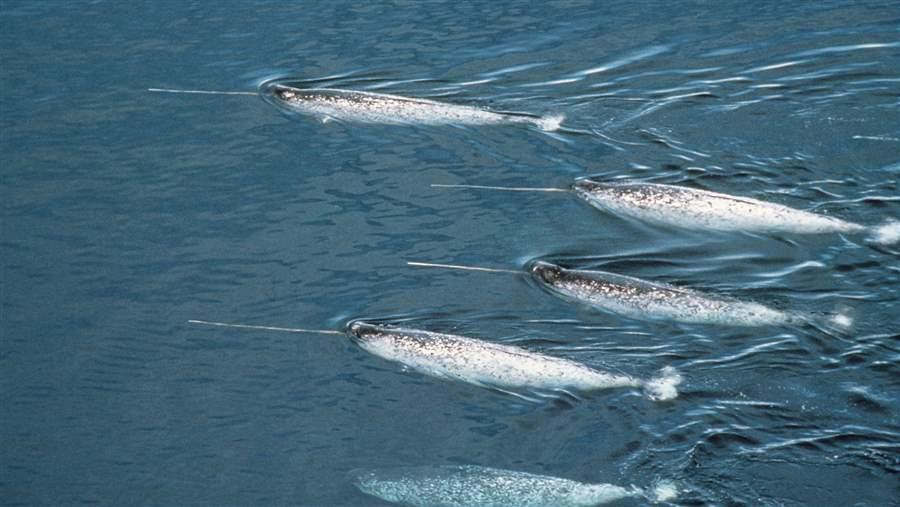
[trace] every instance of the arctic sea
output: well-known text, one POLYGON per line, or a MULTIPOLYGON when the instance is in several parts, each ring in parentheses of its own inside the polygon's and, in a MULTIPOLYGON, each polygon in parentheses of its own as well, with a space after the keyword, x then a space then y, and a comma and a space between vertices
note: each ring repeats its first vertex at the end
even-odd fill
POLYGON ((0 269, 0 505, 323 506, 389 505, 356 489, 351 470, 468 464, 641 488, 668 479, 680 487, 676 505, 771 506, 897 506, 900 469, 900 245, 874 246, 864 236, 708 233, 652 226, 593 209, 567 193, 516 193, 434 188, 432 183, 564 188, 579 177, 677 184, 769 201, 870 225, 900 216, 900 4, 891 1, 479 2, 0 1, 0 171, 3 204, 0 269), (534 402, 475 386, 428 377, 368 354, 343 337, 192 326, 188 319, 343 330, 349 321, 363 319, 482 338, 643 377, 673 365, 685 376, 678 399, 656 404, 632 388, 534 402), (851 330, 831 333, 812 325, 733 327, 632 319, 558 299, 519 275, 415 268, 406 261, 441 262, 517 270, 535 259, 609 271, 811 313, 848 312, 855 318, 851 330), (404 126, 328 121, 284 111, 262 97, 149 93, 152 87, 253 92, 272 79, 429 99, 499 111, 565 115, 564 130, 550 133, 528 126, 404 126))

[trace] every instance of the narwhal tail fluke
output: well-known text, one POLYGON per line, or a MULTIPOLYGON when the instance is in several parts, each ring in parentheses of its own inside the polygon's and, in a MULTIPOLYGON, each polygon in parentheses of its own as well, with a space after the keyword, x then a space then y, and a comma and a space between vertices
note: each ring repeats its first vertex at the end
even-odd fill
POLYGON ((678 495, 678 488, 674 482, 667 480, 662 480, 657 482, 650 487, 642 491, 642 495, 652 502, 657 503, 669 502, 676 499, 678 495))
POLYGON ((674 399, 678 396, 677 386, 683 381, 682 375, 673 367, 669 366, 662 369, 659 375, 651 379, 644 382, 643 387, 644 392, 647 397, 654 401, 666 401, 674 399))
POLYGON ((561 113, 549 114, 535 119, 535 124, 542 130, 546 132, 552 132, 560 129, 562 123, 565 119, 565 115, 561 113))
POLYGON ((833 328, 838 330, 843 333, 847 333, 853 328, 855 321, 855 317, 853 309, 848 306, 841 306, 829 316, 827 322, 833 328))
POLYGON ((869 240, 873 243, 880 245, 892 245, 900 242, 900 221, 894 219, 890 219, 878 226, 873 226, 869 228, 869 240))
POLYGON ((853 329, 855 322, 855 310, 849 306, 843 304, 838 306, 835 310, 829 313, 815 315, 813 324, 828 332, 840 335, 846 335, 853 329))

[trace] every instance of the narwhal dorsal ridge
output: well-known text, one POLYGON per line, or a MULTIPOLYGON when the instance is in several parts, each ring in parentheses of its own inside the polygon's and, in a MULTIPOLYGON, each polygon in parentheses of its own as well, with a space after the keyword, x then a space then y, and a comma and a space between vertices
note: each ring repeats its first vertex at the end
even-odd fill
MULTIPOLYGON (((573 185, 574 190, 601 192, 603 191, 623 197, 630 197, 634 202, 648 207, 662 203, 676 204, 681 203, 699 205, 717 201, 752 207, 760 207, 779 211, 786 214, 794 213, 813 214, 806 211, 795 209, 785 205, 760 200, 748 197, 722 193, 698 188, 657 183, 619 182, 604 183, 588 178, 583 178, 576 181, 573 185)), ((838 218, 815 215, 828 220, 844 222, 838 218)))
POLYGON ((629 181, 602 182, 592 178, 580 178, 567 187, 532 187, 456 184, 432 184, 431 187, 510 191, 517 192, 571 192, 593 207, 619 216, 669 228, 675 227, 687 230, 717 232, 814 234, 838 233, 855 234, 868 233, 868 241, 878 245, 890 245, 900 242, 900 221, 889 217, 880 224, 868 226, 817 212, 807 211, 776 203, 683 186, 629 181))
POLYGON ((600 182, 587 177, 575 181, 571 188, 577 196, 594 207, 647 222, 696 230, 757 232, 818 233, 836 232, 857 233, 868 229, 864 226, 833 217, 789 207, 781 204, 689 187, 655 183, 633 182, 600 182))
POLYGON ((679 322, 747 326, 794 323, 803 322, 803 318, 796 314, 768 307, 752 301, 742 301, 729 296, 708 294, 695 290, 603 271, 569 269, 544 261, 535 261, 530 268, 531 273, 541 286, 559 296, 631 318, 642 319, 665 319, 679 322))
POLYGON ((398 467, 386 469, 358 469, 351 472, 355 484, 362 492, 388 501, 416 507, 504 507, 513 505, 524 507, 580 507, 595 506, 629 497, 642 497, 652 502, 662 502, 674 500, 678 494, 678 487, 672 481, 660 481, 652 487, 644 489, 633 486, 626 487, 600 483, 585 483, 559 477, 471 465, 443 465, 426 467, 398 467))
POLYGON ((286 102, 296 102, 316 100, 329 100, 333 101, 342 100, 350 102, 360 102, 385 100, 435 106, 441 106, 446 104, 427 99, 364 91, 333 88, 295 88, 282 85, 276 85, 272 88, 274 94, 280 99, 286 102))
POLYGON ((529 399, 532 393, 554 396, 571 391, 585 392, 618 387, 641 387, 648 398, 655 400, 669 400, 677 396, 676 386, 681 382, 681 375, 673 368, 664 368, 659 376, 651 379, 639 379, 628 375, 612 373, 595 369, 585 364, 570 359, 543 354, 515 346, 469 337, 421 330, 357 322, 350 325, 349 330, 358 346, 372 354, 433 377, 456 380, 513 394, 529 399))
MULTIPOLYGON (((536 261, 531 264, 531 272, 538 280, 551 285, 559 283, 573 283, 594 282, 636 291, 648 292, 653 291, 664 291, 693 296, 700 294, 698 291, 661 282, 654 282, 626 275, 604 271, 573 269, 567 268, 544 261, 536 261)), ((729 298, 718 296, 724 300, 729 298)))
POLYGON ((559 130, 563 115, 550 115, 543 117, 529 114, 494 111, 469 105, 459 105, 454 103, 375 92, 330 88, 297 88, 274 82, 266 87, 276 102, 296 111, 320 117, 361 123, 403 125, 481 125, 504 124, 531 124, 545 131, 559 130))
POLYGON ((534 354, 520 348, 464 336, 441 333, 416 329, 377 324, 361 321, 353 321, 348 328, 352 339, 365 348, 366 339, 373 341, 391 339, 405 341, 411 346, 419 347, 419 350, 429 354, 452 353, 454 349, 464 349, 468 347, 475 347, 487 350, 499 351, 505 354, 522 358, 533 357, 534 354))

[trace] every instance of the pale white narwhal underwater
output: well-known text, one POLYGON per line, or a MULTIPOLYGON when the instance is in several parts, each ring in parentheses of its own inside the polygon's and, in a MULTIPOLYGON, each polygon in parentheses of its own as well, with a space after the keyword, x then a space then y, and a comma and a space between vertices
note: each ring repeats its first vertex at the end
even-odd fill
MULTIPOLYGON (((568 269, 546 261, 532 261, 527 270, 543 288, 558 296, 630 318, 640 320, 666 320, 686 323, 734 326, 757 326, 811 323, 837 330, 844 330, 852 326, 852 318, 842 313, 821 317, 776 309, 751 301, 744 301, 730 297, 706 293, 673 285, 597 270, 568 269)), ((522 272, 513 270, 418 262, 407 262, 408 265, 417 266, 521 274, 522 272)))
POLYGON ((596 208, 656 225, 703 231, 800 234, 824 234, 828 233, 867 234, 870 241, 877 244, 886 245, 900 241, 900 221, 891 219, 878 226, 867 226, 811 212, 759 200, 681 186, 639 182, 602 182, 588 178, 580 178, 569 188, 502 187, 477 185, 431 185, 435 187, 519 191, 554 192, 570 192, 596 208))
POLYGON ((624 487, 608 484, 584 483, 557 477, 471 465, 426 467, 402 467, 374 470, 357 470, 352 472, 354 483, 362 492, 389 502, 416 507, 584 507, 599 505, 630 497, 644 498, 652 502, 666 502, 676 498, 678 490, 671 482, 663 481, 646 490, 634 486, 624 487))
MULTIPOLYGON (((269 95, 275 103, 297 112, 312 115, 324 121, 333 120, 360 123, 398 125, 478 125, 527 124, 548 132, 558 130, 565 116, 559 115, 537 116, 525 113, 497 112, 472 106, 381 93, 333 88, 298 88, 271 82, 263 87, 263 91, 269 95)), ((203 90, 182 90, 150 88, 154 92, 239 95, 258 95, 251 92, 223 92, 203 90)))
MULTIPOLYGON (((545 397, 615 388, 641 388, 647 397, 657 402, 677 398, 677 386, 683 379, 673 367, 663 368, 659 377, 647 380, 626 375, 604 372, 575 361, 530 351, 519 347, 462 336, 367 323, 357 321, 350 324, 348 330, 352 340, 369 353, 432 377, 458 381, 504 392, 532 401, 545 397)), ((273 327, 192 320, 189 323, 227 327, 257 329, 303 333, 344 334, 339 331, 273 327)))

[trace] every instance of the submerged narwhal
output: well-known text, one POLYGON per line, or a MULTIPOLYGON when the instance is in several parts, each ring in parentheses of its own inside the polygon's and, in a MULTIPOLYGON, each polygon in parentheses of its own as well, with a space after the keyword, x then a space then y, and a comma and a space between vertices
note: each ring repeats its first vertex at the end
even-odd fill
POLYGON ((804 234, 844 233, 849 234, 866 234, 873 243, 885 245, 900 242, 900 222, 891 219, 878 226, 869 226, 765 201, 682 186, 641 182, 603 182, 589 178, 579 178, 568 188, 501 187, 476 185, 432 185, 436 187, 520 191, 571 192, 595 208, 656 225, 703 231, 804 234))
POLYGON ((443 466, 404 467, 356 470, 351 472, 355 484, 362 492, 389 502, 416 507, 592 507, 630 497, 642 498, 655 502, 673 501, 679 491, 672 482, 661 481, 652 488, 625 487, 608 484, 585 483, 558 477, 472 465, 447 465, 443 466))
MULTIPOLYGON (((605 389, 627 387, 641 388, 648 398, 659 401, 677 398, 677 385, 683 380, 675 368, 665 367, 659 377, 646 380, 626 375, 610 373, 592 368, 580 362, 539 353, 515 346, 496 343, 469 337, 355 321, 347 327, 352 340, 361 348, 372 354, 433 377, 457 381, 497 390, 533 400, 535 396, 554 396, 566 393, 575 394, 605 389)), ((338 331, 284 328, 192 320, 191 323, 231 327, 307 333, 342 334, 338 331)))

